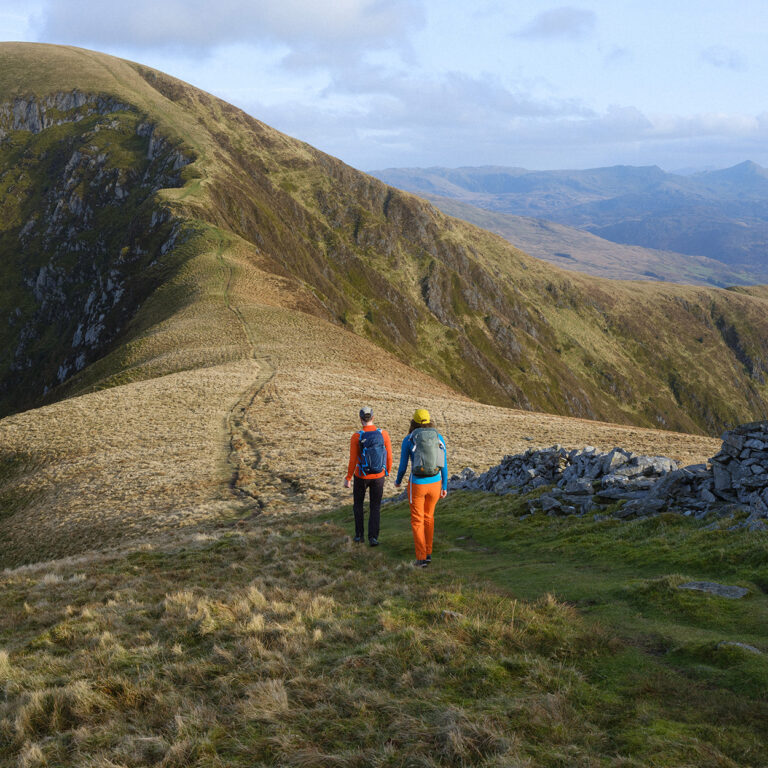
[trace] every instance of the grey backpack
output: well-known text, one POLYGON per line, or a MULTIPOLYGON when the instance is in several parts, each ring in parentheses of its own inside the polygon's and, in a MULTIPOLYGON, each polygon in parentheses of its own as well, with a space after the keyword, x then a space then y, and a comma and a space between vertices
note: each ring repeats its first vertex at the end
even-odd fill
POLYGON ((411 434, 410 446, 412 473, 418 477, 432 477, 439 473, 444 463, 444 449, 439 438, 437 430, 430 428, 417 428, 411 434))

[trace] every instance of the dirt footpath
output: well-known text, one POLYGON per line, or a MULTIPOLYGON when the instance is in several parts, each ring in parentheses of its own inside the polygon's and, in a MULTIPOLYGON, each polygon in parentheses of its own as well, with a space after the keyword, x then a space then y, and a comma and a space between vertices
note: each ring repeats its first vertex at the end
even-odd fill
MULTIPOLYGON (((667 455, 685 464, 703 461, 717 452, 721 442, 709 438, 568 418, 481 405, 459 395, 444 385, 409 368, 375 346, 317 318, 300 317, 274 309, 252 309, 244 314, 252 326, 260 329, 260 351, 274 361, 275 374, 255 398, 247 413, 247 423, 253 440, 258 446, 259 461, 245 484, 267 512, 290 511, 296 503, 315 508, 351 502, 350 491, 342 489, 352 431, 359 429, 358 410, 363 404, 373 406, 375 424, 390 431, 396 463, 414 408, 426 407, 448 443, 450 472, 457 472, 466 465, 481 471, 498 462, 503 455, 561 443, 569 448, 592 445, 603 451, 619 446, 648 455, 667 455)), ((387 493, 394 494, 393 480, 387 485, 387 493)))

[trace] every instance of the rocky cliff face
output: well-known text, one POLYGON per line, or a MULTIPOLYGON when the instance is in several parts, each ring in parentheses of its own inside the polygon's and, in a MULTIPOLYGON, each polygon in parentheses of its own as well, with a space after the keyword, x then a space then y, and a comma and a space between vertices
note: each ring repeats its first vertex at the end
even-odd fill
POLYGON ((103 354, 127 324, 157 277, 169 266, 169 252, 183 234, 180 224, 154 201, 157 190, 181 184, 180 172, 191 160, 170 144, 132 108, 111 98, 74 92, 55 94, 44 99, 22 98, 0 105, 0 271, 3 281, 1 306, 10 310, 0 327, 0 415, 29 405, 103 354))

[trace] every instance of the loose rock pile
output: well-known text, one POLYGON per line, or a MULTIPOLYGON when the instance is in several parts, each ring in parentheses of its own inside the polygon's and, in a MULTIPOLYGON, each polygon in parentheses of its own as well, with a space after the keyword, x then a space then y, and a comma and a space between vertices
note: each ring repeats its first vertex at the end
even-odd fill
POLYGON ((543 494, 528 502, 531 512, 541 510, 551 515, 579 515, 611 509, 615 517, 624 518, 653 515, 665 510, 702 518, 714 512, 724 515, 744 510, 749 513, 745 522, 751 529, 763 529, 768 515, 768 420, 742 425, 724 434, 722 450, 707 463, 680 467, 670 458, 637 455, 617 447, 605 454, 591 447, 569 451, 559 445, 504 457, 500 464, 479 475, 467 467, 449 480, 449 489, 478 490, 500 494, 526 494, 538 488, 548 488, 543 494))

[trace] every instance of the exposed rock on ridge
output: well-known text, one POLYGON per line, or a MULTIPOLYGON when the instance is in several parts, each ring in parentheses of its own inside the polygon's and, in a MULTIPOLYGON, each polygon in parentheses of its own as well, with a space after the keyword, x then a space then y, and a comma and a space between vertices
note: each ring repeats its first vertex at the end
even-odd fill
POLYGON ((100 115, 123 111, 132 111, 131 107, 120 102, 109 96, 88 95, 76 90, 71 92, 59 92, 43 98, 31 97, 27 98, 17 97, 11 103, 0 104, 0 141, 12 131, 27 131, 36 134, 52 126, 79 121, 90 115, 96 114, 100 115))
POLYGON ((704 518, 711 513, 747 513, 745 524, 754 529, 765 529, 768 516, 768 420, 742 425, 723 434, 723 449, 706 464, 693 465, 681 468, 670 458, 637 455, 619 448, 603 454, 590 447, 568 451, 559 445, 540 450, 531 449, 522 454, 505 456, 500 464, 479 475, 467 468, 450 479, 449 489, 478 490, 500 494, 525 494, 542 487, 550 489, 530 503, 531 511, 541 510, 551 515, 583 514, 602 510, 619 502, 623 504, 614 511, 615 517, 645 516, 667 511, 704 518))
POLYGON ((180 239, 180 224, 153 199, 158 189, 181 185, 180 170, 192 160, 157 133, 153 124, 141 121, 137 111, 113 98, 73 92, 36 99, 18 98, 0 107, 0 196, 6 216, 0 227, 0 270, 16 297, 2 340, 3 355, 0 359, 0 413, 27 406, 104 354, 132 316, 149 289, 148 270, 167 268, 166 255, 180 239))

